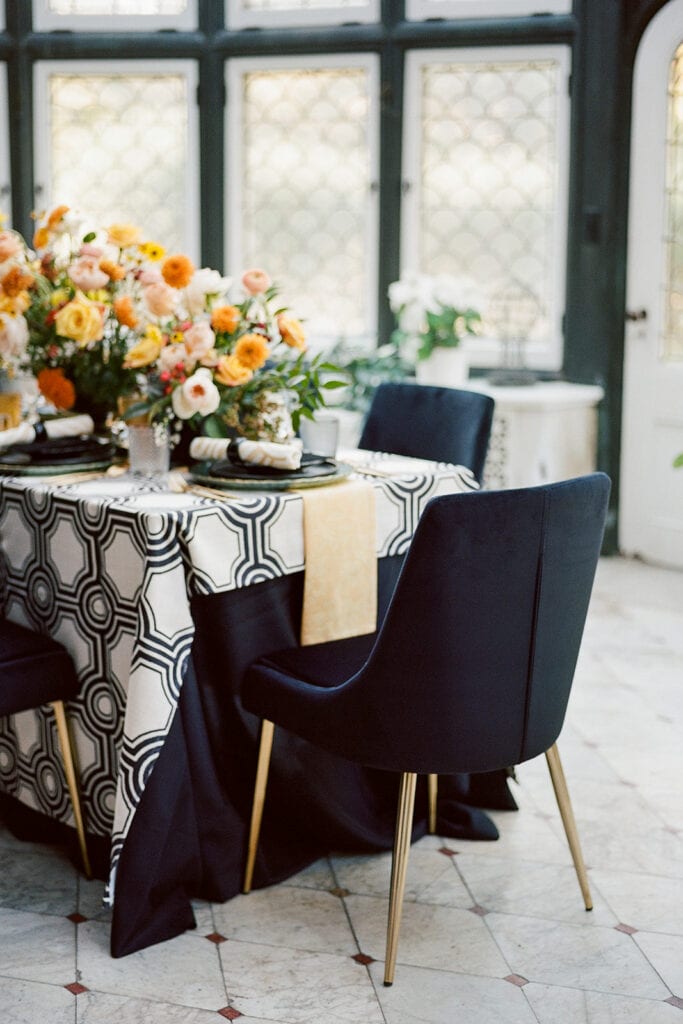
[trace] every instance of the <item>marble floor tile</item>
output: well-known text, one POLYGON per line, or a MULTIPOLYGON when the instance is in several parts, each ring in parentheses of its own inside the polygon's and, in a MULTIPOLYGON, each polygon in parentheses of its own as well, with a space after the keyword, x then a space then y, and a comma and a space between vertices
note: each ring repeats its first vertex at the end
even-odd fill
MULTIPOLYGON (((454 848, 461 854, 467 852, 483 857, 491 856, 496 858, 505 857, 532 863, 537 862, 564 865, 571 865, 571 857, 564 834, 558 835, 552 826, 560 821, 558 813, 534 812, 530 810, 523 812, 490 812, 491 817, 500 831, 499 839, 494 842, 480 842, 468 840, 448 840, 447 845, 454 848)), ((524 788, 524 774, 519 775, 524 788)))
POLYGON ((328 859, 322 858, 320 859, 287 880, 284 884, 291 886, 324 890, 328 891, 336 886, 337 884, 328 859))
MULTIPOLYGON (((467 908, 472 905, 472 899, 453 864, 453 858, 447 857, 436 848, 431 850, 423 848, 411 849, 409 858, 405 892, 405 901, 415 901, 467 908)), ((389 898, 392 853, 381 853, 367 856, 347 857, 333 857, 332 862, 339 886, 352 893, 389 898)))
POLYGON ((245 1015, 246 1020, 260 1018, 280 1024, 351 1024, 383 1024, 383 1018, 367 969, 350 958, 323 953, 314 953, 236 941, 221 944, 219 951, 224 970, 230 1005, 245 1015))
MULTIPOLYGON (((569 922, 590 927, 602 925, 608 927, 618 924, 619 920, 607 904, 596 887, 592 886, 593 912, 586 912, 574 868, 531 863, 494 857, 480 858, 474 853, 461 855, 457 860, 458 867, 478 905, 497 912, 569 922)), ((593 882, 590 875, 589 886, 593 882)))
POLYGON ((531 983, 524 987, 524 993, 536 1016, 538 1024, 680 1024, 680 1010, 665 1002, 573 989, 554 987, 531 983))
POLYGON ((591 872, 591 879, 621 922, 643 931, 659 932, 683 936, 683 879, 672 879, 659 876, 621 872, 603 872, 598 869, 591 872))
POLYGON ((525 997, 522 989, 504 980, 476 977, 470 975, 423 969, 402 965, 398 967, 393 984, 390 988, 383 988, 383 965, 375 962, 370 968, 380 1004, 387 1024, 455 1024, 537 1024, 536 1018, 525 997))
POLYGON ((651 999, 665 999, 670 993, 630 936, 612 928, 580 926, 493 913, 487 916, 486 922, 511 967, 511 971, 529 980, 546 984, 615 993, 651 999))
POLYGON ((87 879, 80 875, 78 882, 78 913, 89 919, 107 922, 111 922, 112 912, 110 907, 104 905, 103 900, 105 889, 105 883, 98 879, 87 879))
POLYGON ((14 978, 63 985, 76 981, 76 926, 65 917, 57 917, 0 907, 0 978, 14 978))
POLYGON ((327 892, 284 886, 274 886, 236 897, 224 904, 213 906, 216 929, 227 938, 276 946, 287 946, 295 949, 354 955, 358 949, 341 899, 327 892))
MULTIPOLYGON (((404 904, 398 950, 397 963, 468 974, 502 978, 510 973, 510 969, 480 916, 467 910, 417 903, 404 904)), ((388 902, 374 897, 349 896, 345 900, 362 953, 383 961, 385 954, 388 902)))
POLYGON ((74 1024, 75 1004, 75 996, 61 985, 52 985, 0 977, 0 1019, 5 1024, 36 1024, 42 1022, 53 1024, 74 1024))
MULTIPOLYGON (((76 1018, 75 1024, 219 1024, 223 1018, 219 1017, 215 1010, 193 1009, 168 1003, 92 991, 78 994, 76 1018)), ((249 1024, 244 1020, 240 1019, 240 1024, 249 1024)), ((70 1023, 73 1024, 73 1010, 70 1023)))
POLYGON ((65 855, 57 851, 34 853, 11 849, 0 849, 0 906, 33 912, 64 916, 74 912, 77 907, 77 873, 65 855))
POLYGON ((639 930, 633 937, 635 942, 642 951, 674 995, 683 999, 683 935, 674 935, 658 934, 639 930))
POLYGON ((674 878, 683 878, 683 837, 669 832, 664 827, 651 829, 644 832, 638 829, 638 823, 631 822, 627 825, 619 820, 606 816, 602 821, 584 821, 580 823, 580 838, 585 860, 590 867, 608 871, 621 871, 659 875, 674 878))
POLYGON ((123 993, 139 999, 147 999, 216 1011, 227 1004, 225 989, 215 945, 196 933, 186 933, 173 939, 118 959, 111 958, 109 951, 109 927, 102 922, 88 921, 78 926, 78 965, 80 982, 89 989, 116 995, 123 993))

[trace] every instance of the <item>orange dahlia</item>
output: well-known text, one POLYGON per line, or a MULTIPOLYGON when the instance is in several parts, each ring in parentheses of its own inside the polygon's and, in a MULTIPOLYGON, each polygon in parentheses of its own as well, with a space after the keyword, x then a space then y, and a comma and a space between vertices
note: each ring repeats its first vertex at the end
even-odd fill
POLYGON ((73 383, 65 377, 62 368, 45 368, 38 373, 37 378, 38 387, 43 396, 59 410, 67 410, 72 408, 76 399, 76 393, 73 383))
POLYGON ((113 281, 120 281, 125 275, 125 271, 123 267, 111 260, 104 259, 99 262, 99 269, 109 277, 113 281))
POLYGON ((0 284, 6 295, 10 297, 16 297, 22 292, 29 288, 34 281, 33 275, 24 271, 20 266, 13 266, 3 277, 0 284))
POLYGON ((240 312, 238 308, 232 305, 224 305, 213 308, 211 316, 211 326, 217 332, 231 334, 236 330, 240 320, 240 312))
POLYGON ((166 283, 172 287, 180 289, 186 287, 189 283, 194 273, 194 265, 188 257, 182 254, 176 254, 170 256, 165 259, 161 267, 161 272, 166 283))
POLYGON ((262 335, 255 333, 249 333, 244 335, 238 340, 234 350, 234 355, 242 365, 252 370, 260 368, 266 361, 269 355, 270 350, 266 340, 262 335))
POLYGON ((113 307, 114 313, 119 323, 132 329, 136 327, 138 323, 138 319, 134 311, 131 297, 126 295, 119 297, 114 300, 113 307))

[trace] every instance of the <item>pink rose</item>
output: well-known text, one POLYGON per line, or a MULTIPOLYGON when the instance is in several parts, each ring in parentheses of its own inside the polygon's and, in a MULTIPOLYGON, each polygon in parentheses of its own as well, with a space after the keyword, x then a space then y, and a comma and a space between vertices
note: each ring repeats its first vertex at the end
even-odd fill
POLYGON ((199 361, 211 351, 215 344, 215 335, 207 321, 199 321, 193 325, 185 332, 184 343, 187 354, 195 361, 199 361))
POLYGON ((187 367, 187 360, 185 346, 179 343, 175 343, 164 346, 158 358, 158 365, 161 371, 165 371, 169 372, 173 371, 178 364, 182 364, 187 367))
POLYGON ((141 284, 144 286, 155 284, 163 281, 161 273, 157 268, 147 267, 142 269, 137 273, 137 277, 141 284))
POLYGON ((244 287, 249 293, 253 295, 265 292, 271 286, 271 280, 268 274, 262 269, 255 268, 246 271, 242 277, 242 283, 244 287))
POLYGON ((178 291, 162 281, 147 285, 144 289, 143 293, 146 304, 152 315, 160 317, 170 315, 175 309, 178 299, 178 291))
POLYGON ((69 270, 69 276, 78 289, 84 292, 94 291, 104 287, 109 283, 109 276, 100 269, 96 258, 92 256, 82 256, 69 270))
POLYGON ((13 232, 8 230, 4 230, 0 232, 0 263, 4 262, 19 253, 22 249, 21 239, 13 232))
POLYGON ((103 250, 99 247, 90 243, 82 243, 80 250, 80 256, 89 256, 99 260, 103 254, 103 250))

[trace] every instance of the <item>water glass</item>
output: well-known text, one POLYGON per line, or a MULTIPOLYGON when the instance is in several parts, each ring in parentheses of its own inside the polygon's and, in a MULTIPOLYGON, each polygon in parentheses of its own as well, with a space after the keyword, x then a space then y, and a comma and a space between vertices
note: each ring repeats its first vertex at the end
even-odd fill
POLYGON ((327 412, 319 412, 314 414, 314 419, 300 418, 299 431, 305 451, 328 457, 334 458, 337 450, 339 434, 339 418, 327 412))
POLYGON ((164 475, 169 471, 170 463, 170 446, 168 433, 163 427, 148 425, 128 425, 129 464, 131 473, 138 476, 152 477, 164 475))

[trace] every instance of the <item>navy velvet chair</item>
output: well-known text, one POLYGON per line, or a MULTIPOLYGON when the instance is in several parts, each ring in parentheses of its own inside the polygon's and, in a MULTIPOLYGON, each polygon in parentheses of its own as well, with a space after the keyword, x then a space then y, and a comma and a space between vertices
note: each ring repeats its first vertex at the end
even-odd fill
POLYGON ((273 733, 273 722, 332 753, 365 766, 402 773, 394 847, 384 984, 393 982, 417 774, 497 771, 545 753, 586 909, 592 904, 574 820, 556 744, 565 715, 601 545, 610 485, 609 478, 599 473, 564 482, 517 490, 441 496, 430 500, 419 523, 387 614, 377 634, 279 652, 254 662, 246 674, 242 694, 243 706, 263 719, 244 890, 251 888, 273 733))
POLYGON ((86 875, 90 877, 91 873, 75 770, 73 754, 63 702, 75 696, 78 692, 79 684, 71 658, 63 646, 56 641, 5 619, 0 619, 0 717, 9 715, 50 703, 54 712, 66 779, 70 794, 83 864, 86 875))
POLYGON ((495 401, 489 396, 473 391, 406 383, 386 383, 380 385, 375 392, 359 442, 360 448, 450 463, 470 468, 478 481, 481 482, 489 441, 495 401))

